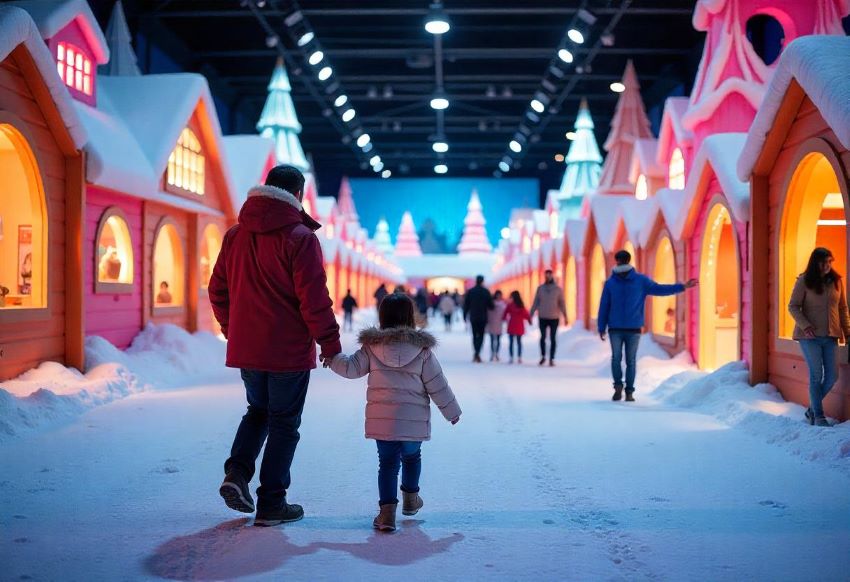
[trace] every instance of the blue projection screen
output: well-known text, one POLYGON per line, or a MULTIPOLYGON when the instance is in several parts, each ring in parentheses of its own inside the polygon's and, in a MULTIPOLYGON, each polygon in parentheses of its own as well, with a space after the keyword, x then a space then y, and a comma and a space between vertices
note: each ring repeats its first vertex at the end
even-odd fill
POLYGON ((424 252, 454 252, 463 232, 463 222, 467 212, 466 208, 473 188, 477 190, 482 203, 488 237, 494 246, 499 242, 501 228, 507 225, 512 209, 522 207, 539 208, 539 184, 537 179, 421 178, 394 178, 388 179, 352 178, 350 182, 356 207, 362 224, 372 237, 379 218, 386 218, 389 224, 391 236, 394 244, 403 213, 408 209, 412 214, 424 252))

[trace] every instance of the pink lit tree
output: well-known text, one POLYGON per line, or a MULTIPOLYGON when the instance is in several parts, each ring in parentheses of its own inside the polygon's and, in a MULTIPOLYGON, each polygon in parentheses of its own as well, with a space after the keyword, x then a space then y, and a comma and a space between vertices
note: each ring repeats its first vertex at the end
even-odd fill
POLYGON ((458 247, 459 255, 489 253, 492 251, 492 246, 487 236, 485 225, 486 221, 482 211, 482 205, 477 191, 473 189, 467 208, 467 214, 464 220, 464 229, 462 237, 458 247))
POLYGON ((410 257, 421 256, 422 252, 419 244, 419 240, 411 213, 406 210, 402 218, 396 239, 395 252, 395 256, 410 257))

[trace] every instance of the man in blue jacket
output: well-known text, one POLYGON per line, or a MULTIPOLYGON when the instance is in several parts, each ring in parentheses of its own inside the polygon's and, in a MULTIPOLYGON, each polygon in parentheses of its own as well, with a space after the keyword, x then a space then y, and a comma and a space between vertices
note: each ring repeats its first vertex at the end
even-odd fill
POLYGON ((612 353, 611 367, 614 385, 613 401, 621 400, 624 387, 621 361, 625 350, 626 367, 625 382, 626 401, 634 401, 634 382, 636 375, 636 356, 641 332, 644 325, 644 307, 647 296, 666 296, 680 293, 697 285, 695 278, 683 284, 679 283, 666 285, 657 283, 645 275, 637 272, 630 263, 631 255, 628 251, 620 250, 615 255, 616 265, 611 276, 604 284, 597 321, 599 334, 602 341, 606 341, 606 331, 610 338, 612 353))

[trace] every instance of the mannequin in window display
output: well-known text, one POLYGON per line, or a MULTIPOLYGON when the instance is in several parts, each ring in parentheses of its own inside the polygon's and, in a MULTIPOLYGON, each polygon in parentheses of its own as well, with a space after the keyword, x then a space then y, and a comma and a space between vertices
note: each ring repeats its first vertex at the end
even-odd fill
POLYGON ((6 297, 10 292, 9 288, 8 288, 4 286, 0 285, 0 307, 5 307, 6 305, 6 297))
POLYGON ((32 289, 31 283, 32 279, 32 253, 27 253, 24 258, 21 264, 20 275, 21 282, 19 286, 19 293, 22 295, 32 295, 32 289))
POLYGON ((160 284, 158 293, 156 299, 157 304, 172 304, 172 296, 169 289, 169 285, 166 281, 162 281, 160 284))
POLYGON ((99 266, 99 281, 118 281, 120 278, 122 263, 115 248, 111 246, 109 246, 101 259, 99 266))
POLYGON ((675 330, 675 310, 672 308, 668 308, 666 312, 666 319, 664 327, 664 331, 669 334, 673 334, 675 330))
POLYGON ((203 287, 208 287, 211 275, 211 265, 210 260, 206 256, 202 256, 200 260, 200 275, 203 287))

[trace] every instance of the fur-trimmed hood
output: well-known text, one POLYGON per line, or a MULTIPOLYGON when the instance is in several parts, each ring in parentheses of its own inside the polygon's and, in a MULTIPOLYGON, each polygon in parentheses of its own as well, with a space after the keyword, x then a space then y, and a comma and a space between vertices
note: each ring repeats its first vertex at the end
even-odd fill
POLYGON ((322 226, 305 212, 301 203, 291 192, 272 186, 262 185, 251 188, 248 193, 248 197, 240 212, 239 223, 252 232, 263 233, 273 231, 294 224, 302 223, 314 231, 322 226))
POLYGON ((425 349, 433 349, 437 344, 436 338, 427 331, 404 327, 381 329, 371 327, 362 330, 359 334, 358 341, 369 349, 384 365, 392 367, 402 367, 407 365, 425 349))

